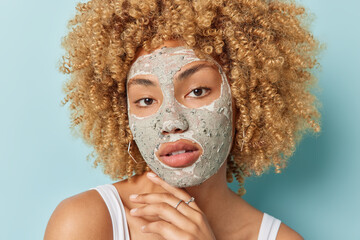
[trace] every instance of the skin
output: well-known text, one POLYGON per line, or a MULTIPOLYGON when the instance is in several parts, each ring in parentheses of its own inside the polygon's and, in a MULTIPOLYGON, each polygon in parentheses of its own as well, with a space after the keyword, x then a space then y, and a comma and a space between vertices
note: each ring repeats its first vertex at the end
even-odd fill
MULTIPOLYGON (((226 180, 226 162, 216 174, 198 186, 183 188, 172 187, 155 175, 155 177, 145 174, 133 177, 131 181, 125 180, 113 184, 117 189, 125 208, 131 239, 216 239, 220 240, 245 239, 257 239, 262 219, 263 213, 253 207, 229 189, 226 180), (174 207, 180 199, 185 201, 189 200, 191 196, 195 197, 195 201, 187 205, 182 202, 176 210, 174 207)), ((110 215, 104 202, 96 190, 90 190, 64 200, 56 208, 50 219, 44 236, 44 240, 67 239, 112 239, 112 225, 110 215)), ((282 222, 277 236, 277 240, 288 239, 303 239, 300 235, 282 222)), ((178 41, 165 41, 163 46, 172 47, 183 45, 178 41)), ((137 53, 137 57, 148 53, 141 49, 137 53)), ((130 107, 130 111, 135 111, 134 107, 130 107)), ((129 98, 133 97, 129 91, 129 98)), ((236 117, 235 108, 233 116, 236 117)))

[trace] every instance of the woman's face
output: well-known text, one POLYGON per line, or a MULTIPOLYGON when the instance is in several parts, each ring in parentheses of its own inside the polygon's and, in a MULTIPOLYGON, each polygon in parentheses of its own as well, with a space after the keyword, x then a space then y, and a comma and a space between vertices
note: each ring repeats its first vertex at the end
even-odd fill
POLYGON ((210 58, 206 59, 199 59, 192 50, 181 46, 173 47, 165 42, 165 45, 149 54, 141 54, 132 65, 128 75, 127 84, 128 107, 130 128, 140 152, 150 168, 163 179, 173 186, 184 187, 199 185, 217 172, 226 159, 230 151, 232 139, 232 101, 230 89, 226 76, 217 62, 210 58))

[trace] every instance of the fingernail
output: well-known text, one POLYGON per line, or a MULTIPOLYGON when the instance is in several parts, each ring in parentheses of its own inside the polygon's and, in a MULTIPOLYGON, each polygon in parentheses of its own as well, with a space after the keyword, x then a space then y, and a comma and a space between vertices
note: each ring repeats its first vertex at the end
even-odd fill
POLYGON ((135 213, 137 210, 137 208, 133 208, 135 209, 131 209, 130 212, 131 213, 135 213))
POLYGON ((141 231, 144 231, 146 229, 146 225, 144 225, 141 227, 141 231))
POLYGON ((138 194, 132 194, 131 196, 130 194, 130 199, 136 199, 138 196, 138 194))
POLYGON ((147 174, 148 176, 153 178, 157 176, 155 173, 150 172, 147 174))

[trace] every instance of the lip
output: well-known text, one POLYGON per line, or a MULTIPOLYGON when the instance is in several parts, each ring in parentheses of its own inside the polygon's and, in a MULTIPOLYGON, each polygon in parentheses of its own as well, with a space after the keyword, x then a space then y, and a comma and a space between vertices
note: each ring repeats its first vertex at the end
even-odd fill
POLYGON ((186 167, 191 165, 199 158, 203 151, 199 144, 193 142, 185 139, 182 139, 177 141, 161 144, 159 150, 155 153, 158 159, 163 163, 171 167, 178 168, 186 167), (179 151, 186 151, 175 155, 169 155, 179 151))

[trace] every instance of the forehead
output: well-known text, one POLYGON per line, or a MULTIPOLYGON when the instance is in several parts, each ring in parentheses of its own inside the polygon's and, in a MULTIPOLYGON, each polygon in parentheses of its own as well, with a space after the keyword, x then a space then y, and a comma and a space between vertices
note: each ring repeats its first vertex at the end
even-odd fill
MULTIPOLYGON (((202 60, 198 58, 193 50, 181 46, 179 47, 164 47, 156 50, 149 54, 141 56, 133 63, 130 69, 128 76, 128 80, 132 78, 136 75, 145 75, 149 74, 162 75, 174 75, 183 66, 189 63, 202 60)), ((203 60, 208 61, 211 59, 204 59, 203 60)))

